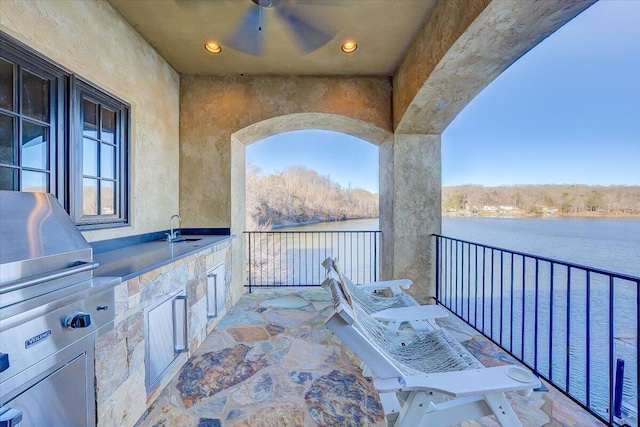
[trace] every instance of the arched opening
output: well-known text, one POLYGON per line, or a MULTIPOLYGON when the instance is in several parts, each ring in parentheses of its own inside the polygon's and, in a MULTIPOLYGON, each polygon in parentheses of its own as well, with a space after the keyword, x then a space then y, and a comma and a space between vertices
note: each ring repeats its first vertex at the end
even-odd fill
MULTIPOLYGON (((290 226, 361 219, 378 217, 379 169, 379 150, 377 146, 359 138, 339 132, 320 130, 300 130, 277 134, 247 146, 247 214, 246 221, 248 229, 253 231, 275 229, 290 226)), ((342 224, 335 225, 344 228, 342 224)))
MULTIPOLYGON (((379 146, 392 139, 391 133, 368 122, 339 115, 322 113, 300 113, 280 116, 259 122, 248 126, 236 132, 231 135, 231 232, 237 236, 241 237, 246 229, 246 147, 256 142, 271 136, 292 131, 310 129, 318 129, 338 132, 353 136, 370 143, 379 146)), ((246 250, 243 238, 239 237, 238 244, 234 245, 233 264, 234 289, 238 292, 242 291, 246 278, 245 264, 246 250)), ((379 173, 379 188, 383 188, 387 183, 385 182, 387 175, 379 173)))

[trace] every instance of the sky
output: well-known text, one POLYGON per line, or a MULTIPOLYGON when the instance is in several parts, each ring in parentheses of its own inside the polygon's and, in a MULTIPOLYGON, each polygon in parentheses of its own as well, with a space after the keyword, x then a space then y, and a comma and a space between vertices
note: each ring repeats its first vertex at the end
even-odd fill
POLYGON ((247 147, 246 154, 247 164, 259 167, 263 174, 274 174, 285 170, 288 166, 301 165, 317 171, 322 175, 329 176, 345 188, 361 188, 374 193, 378 193, 378 171, 379 151, 377 146, 358 138, 337 132, 314 130, 304 130, 283 133, 266 138, 247 147))
MULTIPOLYGON (((459 114, 442 135, 442 185, 480 184, 488 186, 526 184, 640 185, 640 0, 600 0, 527 53, 488 86, 459 114)), ((302 165, 329 176, 344 186, 358 187, 378 192, 378 149, 373 145, 345 134, 323 131, 296 131, 270 137, 247 147, 247 162, 261 168, 264 173, 276 173, 291 165, 302 165)))

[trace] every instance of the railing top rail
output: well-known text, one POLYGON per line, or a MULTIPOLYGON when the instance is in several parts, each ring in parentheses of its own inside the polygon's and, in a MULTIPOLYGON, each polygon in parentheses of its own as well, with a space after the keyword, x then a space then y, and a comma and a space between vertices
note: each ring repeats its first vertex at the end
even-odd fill
POLYGON ((287 231, 274 230, 272 231, 244 231, 243 234, 274 234, 297 233, 303 234, 312 233, 381 233, 383 232, 380 230, 322 230, 312 231, 314 230, 309 230, 297 231, 293 230, 287 231))
POLYGON ((634 282, 640 287, 640 277, 634 276, 629 274, 619 273, 575 263, 565 261, 531 254, 524 252, 502 248, 475 242, 455 238, 434 233, 433 236, 459 242, 477 246, 521 256, 561 265, 573 268, 584 270, 593 273, 605 275, 624 280, 634 282))

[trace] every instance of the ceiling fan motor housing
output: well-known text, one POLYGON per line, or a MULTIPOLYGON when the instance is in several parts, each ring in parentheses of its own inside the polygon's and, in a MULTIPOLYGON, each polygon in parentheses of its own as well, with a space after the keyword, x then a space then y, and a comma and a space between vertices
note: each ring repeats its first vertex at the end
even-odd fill
POLYGON ((267 8, 271 8, 276 2, 273 0, 251 0, 253 3, 260 7, 267 8))

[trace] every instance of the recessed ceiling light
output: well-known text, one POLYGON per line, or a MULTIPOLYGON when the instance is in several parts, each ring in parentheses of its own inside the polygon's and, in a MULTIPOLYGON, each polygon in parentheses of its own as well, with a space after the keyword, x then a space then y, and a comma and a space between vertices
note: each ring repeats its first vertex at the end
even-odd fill
POLYGON ((222 49, 222 47, 218 44, 215 42, 206 42, 204 46, 206 50, 212 53, 217 54, 221 53, 222 49))
POLYGON ((358 47, 357 43, 354 41, 347 41, 342 44, 341 49, 344 53, 352 53, 356 51, 358 47))

